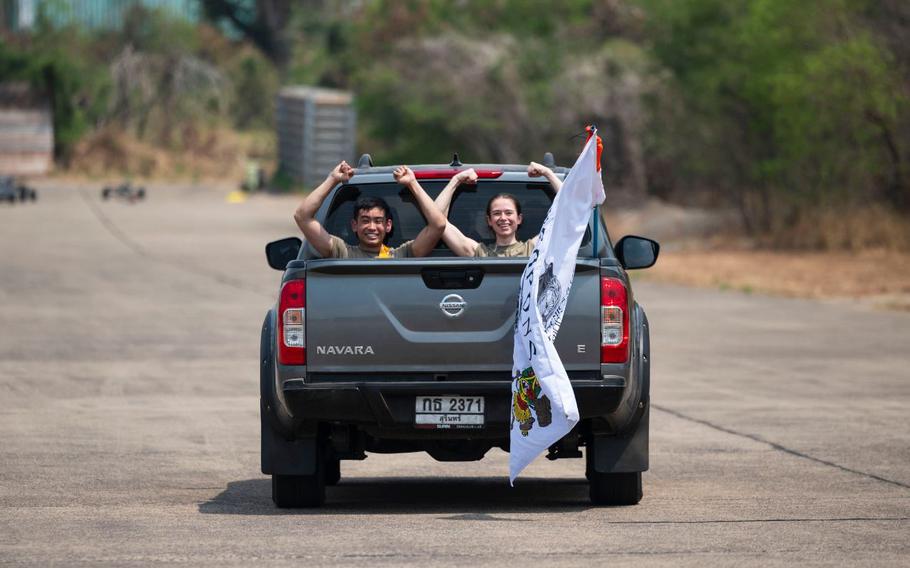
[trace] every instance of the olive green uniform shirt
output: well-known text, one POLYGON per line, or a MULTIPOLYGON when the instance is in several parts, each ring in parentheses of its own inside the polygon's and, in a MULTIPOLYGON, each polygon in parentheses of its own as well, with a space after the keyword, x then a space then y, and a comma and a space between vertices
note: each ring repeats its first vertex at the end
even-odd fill
POLYGON ((413 257, 412 248, 413 241, 408 241, 397 247, 393 248, 382 245, 381 252, 369 252, 362 249, 358 246, 353 246, 348 244, 340 238, 334 235, 330 235, 331 250, 328 258, 354 259, 369 258, 398 258, 413 257))
POLYGON ((479 243, 474 252, 474 257, 515 257, 530 256, 536 243, 532 240, 526 241, 518 241, 510 245, 502 246, 479 243))

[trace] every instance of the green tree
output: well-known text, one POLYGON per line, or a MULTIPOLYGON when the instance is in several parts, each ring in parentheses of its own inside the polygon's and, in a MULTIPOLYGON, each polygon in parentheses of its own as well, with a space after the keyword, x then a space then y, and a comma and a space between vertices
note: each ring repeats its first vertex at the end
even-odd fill
POLYGON ((0 43, 0 76, 7 80, 17 80, 26 82, 37 92, 47 97, 52 110, 54 133, 54 156, 66 164, 77 141, 103 119, 110 93, 110 81, 105 67, 87 56, 89 43, 85 35, 75 27, 52 28, 42 17, 39 22, 34 38, 18 45, 0 43))
POLYGON ((686 185, 705 185, 726 190, 740 209, 746 227, 754 231, 774 230, 807 208, 849 205, 877 199, 889 199, 895 206, 904 204, 908 189, 897 159, 905 151, 894 134, 906 116, 908 102, 890 53, 865 24, 861 16, 864 3, 851 0, 817 0, 809 3, 783 0, 643 0, 649 16, 652 53, 672 74, 662 109, 657 106, 654 115, 665 122, 655 123, 649 145, 659 158, 678 165, 686 185), (892 164, 889 180, 880 175, 892 164))
POLYGON ((319 0, 305 0, 301 2, 293 2, 289 0, 200 0, 203 12, 208 19, 216 23, 226 23, 238 31, 256 45, 278 68, 283 70, 286 66, 292 51, 292 41, 287 31, 288 24, 291 20, 295 5, 304 10, 313 7, 318 8, 321 3, 319 0))

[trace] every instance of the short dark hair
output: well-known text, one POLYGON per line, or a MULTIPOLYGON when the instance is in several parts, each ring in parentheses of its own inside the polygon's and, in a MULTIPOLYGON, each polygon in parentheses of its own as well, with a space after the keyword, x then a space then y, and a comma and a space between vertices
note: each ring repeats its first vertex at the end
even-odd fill
POLYGON ((513 195, 508 193, 499 193, 490 198, 486 206, 486 215, 489 217, 491 214, 491 208, 493 201, 500 198, 504 198, 512 200, 515 206, 516 213, 520 215, 522 212, 520 201, 513 195))
POLYGON ((357 219, 361 210, 369 210, 377 207, 383 211, 384 219, 387 221, 391 219, 390 208, 386 201, 383 198, 374 196, 361 196, 356 201, 352 213, 352 219, 357 219))

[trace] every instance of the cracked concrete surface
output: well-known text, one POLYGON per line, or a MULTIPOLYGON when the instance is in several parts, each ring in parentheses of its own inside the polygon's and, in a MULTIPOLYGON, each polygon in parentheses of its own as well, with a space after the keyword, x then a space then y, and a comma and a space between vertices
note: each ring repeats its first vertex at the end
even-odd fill
POLYGON ((651 470, 644 475, 644 499, 638 507, 594 508, 588 502, 582 460, 536 461, 510 490, 507 480, 507 455, 497 450, 475 463, 438 463, 423 454, 373 455, 363 462, 343 462, 341 484, 329 489, 327 507, 314 511, 280 511, 271 506, 269 480, 259 472, 257 359, 260 323, 277 290, 279 275, 265 264, 264 243, 296 232, 291 217, 296 198, 256 196, 241 204, 226 204, 225 191, 203 187, 150 187, 147 203, 101 202, 100 187, 64 187, 48 182, 37 204, 0 210, 0 565, 272 564, 277 565, 512 565, 517 562, 552 565, 632 564, 639 565, 907 565, 910 521, 910 314, 845 305, 636 282, 636 297, 647 308, 652 328, 652 389, 651 470))

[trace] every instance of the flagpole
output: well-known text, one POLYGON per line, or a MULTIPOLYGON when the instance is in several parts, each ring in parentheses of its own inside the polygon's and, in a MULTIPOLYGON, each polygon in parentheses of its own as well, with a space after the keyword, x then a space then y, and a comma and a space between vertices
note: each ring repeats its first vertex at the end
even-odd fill
POLYGON ((592 257, 598 255, 599 250, 598 246, 599 228, 599 224, 596 216, 597 210, 596 206, 592 211, 591 218, 593 222, 593 246, 592 257))

